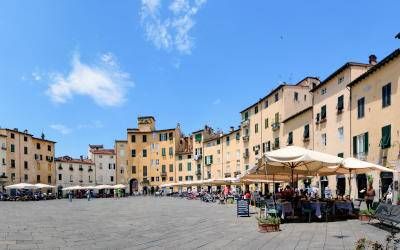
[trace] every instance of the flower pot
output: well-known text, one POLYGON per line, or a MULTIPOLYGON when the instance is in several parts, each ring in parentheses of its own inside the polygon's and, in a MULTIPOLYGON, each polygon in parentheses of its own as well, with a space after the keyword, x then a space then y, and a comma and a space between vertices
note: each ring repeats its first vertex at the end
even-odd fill
POLYGON ((370 220, 370 216, 365 214, 360 214, 359 216, 359 220, 362 221, 369 221, 370 220))
POLYGON ((278 232, 279 230, 279 224, 263 224, 259 223, 258 225, 259 229, 259 232, 265 233, 268 232, 278 232))

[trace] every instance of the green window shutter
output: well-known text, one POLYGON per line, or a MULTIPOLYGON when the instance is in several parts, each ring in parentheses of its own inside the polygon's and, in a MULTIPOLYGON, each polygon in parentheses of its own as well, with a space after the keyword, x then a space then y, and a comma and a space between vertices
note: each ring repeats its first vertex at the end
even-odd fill
POLYGON ((364 152, 367 153, 368 153, 369 143, 368 133, 367 131, 364 135, 364 152))
POLYGON ((202 134, 196 134, 195 137, 195 141, 197 142, 201 142, 202 140, 202 134))
POLYGON ((356 155, 357 153, 357 136, 353 136, 353 154, 356 155))
POLYGON ((382 131, 381 148, 384 149, 389 148, 391 144, 391 125, 386 125, 388 126, 382 127, 382 131))

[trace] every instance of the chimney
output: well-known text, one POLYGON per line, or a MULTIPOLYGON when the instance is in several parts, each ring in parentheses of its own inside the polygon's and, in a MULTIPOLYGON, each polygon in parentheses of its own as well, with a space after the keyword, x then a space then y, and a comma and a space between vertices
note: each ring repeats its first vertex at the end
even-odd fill
POLYGON ((377 59, 376 55, 373 54, 369 56, 369 64, 372 65, 376 65, 377 63, 377 59))
POLYGON ((83 155, 82 156, 81 154, 80 159, 83 160, 83 155))
POLYGON ((230 132, 233 132, 234 131, 234 127, 232 125, 230 128, 230 132))

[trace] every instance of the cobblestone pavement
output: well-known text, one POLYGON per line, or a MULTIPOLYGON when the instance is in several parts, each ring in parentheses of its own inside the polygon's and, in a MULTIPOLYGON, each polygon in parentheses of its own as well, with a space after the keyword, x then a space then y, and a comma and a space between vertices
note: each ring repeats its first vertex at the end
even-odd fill
POLYGON ((116 200, 112 199, 75 200, 71 203, 66 200, 61 200, 30 202, 0 202, 0 249, 192 249, 196 248, 205 249, 354 249, 354 244, 357 239, 365 236, 370 239, 383 241, 388 233, 374 226, 355 220, 324 223, 291 223, 281 225, 281 232, 261 234, 257 230, 256 215, 246 218, 237 218, 235 213, 236 205, 224 205, 204 203, 196 200, 190 200, 175 198, 131 197, 116 200))

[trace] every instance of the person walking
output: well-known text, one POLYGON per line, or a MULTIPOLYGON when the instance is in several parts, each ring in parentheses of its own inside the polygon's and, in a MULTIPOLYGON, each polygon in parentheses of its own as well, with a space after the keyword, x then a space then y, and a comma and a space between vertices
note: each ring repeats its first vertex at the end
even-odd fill
POLYGON ((68 192, 69 202, 72 202, 72 191, 70 191, 68 192))
POLYGON ((365 197, 366 201, 367 208, 368 210, 372 209, 372 205, 374 200, 375 195, 376 195, 371 182, 370 182, 368 186, 368 189, 367 189, 365 197))
POLYGON ((90 191, 90 190, 87 190, 86 193, 87 199, 89 202, 91 198, 90 191))

